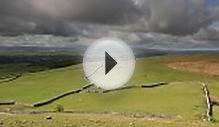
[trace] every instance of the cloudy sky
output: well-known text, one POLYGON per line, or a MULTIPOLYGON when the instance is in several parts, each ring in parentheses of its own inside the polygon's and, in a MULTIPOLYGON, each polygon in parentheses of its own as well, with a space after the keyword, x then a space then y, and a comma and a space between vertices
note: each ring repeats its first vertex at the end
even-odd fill
POLYGON ((76 45, 85 45, 90 44, 93 40, 104 37, 115 37, 120 38, 131 44, 139 44, 147 48, 167 48, 186 49, 190 48, 211 49, 219 49, 219 0, 0 0, 0 46, 42 46, 67 47, 76 45))

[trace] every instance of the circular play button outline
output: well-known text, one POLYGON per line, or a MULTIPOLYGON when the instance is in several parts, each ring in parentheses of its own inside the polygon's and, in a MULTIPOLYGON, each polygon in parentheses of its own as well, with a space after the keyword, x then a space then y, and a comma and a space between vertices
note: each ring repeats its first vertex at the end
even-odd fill
POLYGON ((127 83, 129 81, 133 74, 135 69, 135 57, 131 49, 126 43, 119 39, 115 38, 104 38, 97 40, 93 43, 89 47, 85 53, 84 55, 83 62, 83 67, 86 78, 87 79, 92 83, 98 87, 107 90, 115 89, 120 87, 127 83))

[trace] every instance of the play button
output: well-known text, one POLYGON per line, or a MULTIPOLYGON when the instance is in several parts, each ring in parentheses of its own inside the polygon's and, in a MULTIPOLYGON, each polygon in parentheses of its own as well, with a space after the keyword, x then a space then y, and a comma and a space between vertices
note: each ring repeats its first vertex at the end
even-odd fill
POLYGON ((117 63, 106 51, 105 53, 105 74, 107 75, 110 71, 113 67, 114 68, 115 65, 116 67, 117 63))
POLYGON ((90 46, 87 50, 84 55, 83 62, 83 66, 86 79, 90 82, 95 84, 97 87, 108 90, 118 88, 124 85, 129 81, 133 74, 135 67, 135 58, 133 53, 131 49, 127 44, 122 41, 118 39, 106 38, 95 41, 90 46))

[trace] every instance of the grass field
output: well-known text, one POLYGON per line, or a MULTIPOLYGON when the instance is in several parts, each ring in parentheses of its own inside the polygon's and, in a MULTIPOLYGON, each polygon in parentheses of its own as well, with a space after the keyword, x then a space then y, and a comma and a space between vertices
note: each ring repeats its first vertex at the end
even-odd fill
POLYGON ((77 66, 72 66, 74 67, 69 67, 61 69, 51 70, 37 73, 33 73, 22 75, 24 76, 14 81, 8 83, 4 83, 0 84, 0 100, 15 100, 19 102, 27 103, 31 103, 47 99, 58 94, 68 90, 75 89, 82 86, 85 82, 83 79, 83 70, 77 66))
MULTIPOLYGON (((136 70, 128 85, 137 85, 160 82, 168 82, 168 85, 150 89, 134 89, 104 93, 86 93, 84 92, 66 97, 46 106, 32 109, 38 111, 54 111, 57 105, 62 105, 66 111, 97 113, 111 113, 115 112, 133 114, 131 113, 143 114, 143 116, 163 117, 167 120, 152 121, 147 119, 137 119, 136 124, 140 126, 148 125, 155 126, 180 127, 189 126, 218 126, 217 122, 212 124, 205 123, 201 122, 205 115, 205 103, 204 96, 200 82, 205 82, 209 87, 211 95, 219 96, 219 84, 218 86, 219 77, 217 76, 191 72, 184 70, 176 70, 167 66, 167 63, 178 60, 203 61, 203 60, 217 62, 219 57, 219 56, 210 57, 202 56, 185 57, 167 56, 165 57, 161 57, 141 59, 137 61, 136 70), (189 119, 194 122, 189 122, 189 119)), ((86 84, 84 80, 83 70, 81 64, 68 67, 35 73, 29 73, 24 75, 16 80, 6 83, 0 84, 0 101, 7 100, 14 100, 20 103, 31 104, 48 99, 66 91, 79 88, 86 84)), ((63 119, 67 119, 69 126, 77 126, 81 125, 82 121, 88 119, 92 119, 89 115, 84 118, 78 116, 76 117, 71 115, 64 117, 65 114, 52 114, 52 116, 61 119, 56 119, 52 122, 45 121, 42 117, 46 116, 41 114, 29 117, 28 114, 20 115, 12 115, 14 116, 2 115, 7 120, 6 125, 15 126, 13 122, 10 123, 10 119, 14 119, 20 121, 23 119, 35 121, 39 118, 43 121, 36 122, 32 125, 28 125, 32 123, 27 122, 26 126, 56 126, 60 125, 63 119), (72 120, 75 124, 70 124, 72 120)), ((105 125, 106 126, 111 126, 115 123, 115 126, 126 126, 134 118, 124 118, 124 121, 119 122, 114 118, 106 120, 97 115, 94 119, 104 122, 97 126, 105 125)), ((219 110, 216 106, 214 114, 216 120, 219 120, 219 110)), ((96 126, 96 123, 89 122, 82 125, 95 124, 96 126)), ((120 118, 124 116, 116 116, 120 118)))

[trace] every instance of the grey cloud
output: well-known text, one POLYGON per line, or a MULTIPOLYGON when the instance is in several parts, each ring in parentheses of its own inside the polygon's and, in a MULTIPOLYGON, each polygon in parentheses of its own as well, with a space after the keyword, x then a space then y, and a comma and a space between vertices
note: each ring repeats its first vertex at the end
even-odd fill
MULTIPOLYGON (((91 31, 94 33, 102 30, 102 27, 112 30, 113 29, 123 31, 137 32, 135 31, 146 32, 151 32, 166 33, 174 35, 187 35, 196 33, 200 29, 208 26, 219 17, 219 10, 217 7, 208 9, 206 6, 206 0, 15 0, 0 0, 0 35, 19 35, 27 33, 32 34, 49 34, 67 36, 78 36, 83 35, 84 31, 91 31)), ((94 35, 85 35, 89 37, 94 35)))
POLYGON ((218 11, 214 9, 213 8, 209 9, 206 4, 207 0, 141 0, 141 4, 144 4, 145 1, 150 11, 149 16, 149 18, 145 21, 148 23, 149 31, 157 32, 168 33, 175 35, 186 35, 191 34, 196 32, 201 28, 210 25, 210 24, 219 17, 214 13, 218 13, 219 11, 218 11))
POLYGON ((198 31, 200 32, 197 32, 194 36, 193 35, 194 39, 199 40, 205 40, 218 41, 219 39, 219 31, 218 31, 215 29, 211 27, 206 27, 208 28, 203 28, 198 31))
POLYGON ((47 34, 62 35, 66 36, 73 35, 78 32, 68 25, 74 23, 75 25, 79 24, 78 22, 82 23, 91 24, 107 24, 111 25, 116 24, 122 24, 126 23, 133 22, 138 15, 138 11, 131 0, 61 0, 63 1, 57 0, 18 0, 14 1, 10 0, 0 0, 0 19, 1 17, 0 26, 0 33, 3 35, 17 35, 25 33, 47 34))
POLYGON ((51 16, 56 19, 56 18, 61 19, 73 20, 81 22, 85 22, 106 23, 116 23, 126 18, 126 16, 129 16, 133 14, 137 15, 137 10, 134 5, 133 7, 133 2, 130 0, 61 0, 63 1, 57 0, 45 0, 41 1, 37 0, 32 0, 32 4, 37 11, 42 14, 46 14, 51 16))
POLYGON ((168 34, 152 33, 133 32, 131 33, 127 32, 115 31, 111 31, 106 34, 99 34, 96 38, 84 37, 82 36, 77 38, 73 37, 54 36, 52 35, 26 35, 12 36, 14 37, 8 36, 0 36, 0 46, 13 47, 46 47, 72 48, 73 50, 81 50, 81 48, 84 49, 94 41, 103 35, 105 36, 108 35, 113 37, 117 37, 125 41, 131 46, 139 49, 219 49, 219 45, 216 41, 208 40, 198 40, 193 37, 194 36, 189 36, 181 37, 169 35, 168 34), (78 49, 77 48, 77 47, 81 47, 78 49))
POLYGON ((12 47, 10 46, 19 47, 53 47, 73 47, 77 44, 78 38, 72 37, 65 37, 59 36, 47 35, 43 34, 45 35, 28 35, 10 36, 0 36, 0 44, 1 46, 12 47))

